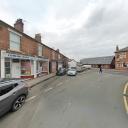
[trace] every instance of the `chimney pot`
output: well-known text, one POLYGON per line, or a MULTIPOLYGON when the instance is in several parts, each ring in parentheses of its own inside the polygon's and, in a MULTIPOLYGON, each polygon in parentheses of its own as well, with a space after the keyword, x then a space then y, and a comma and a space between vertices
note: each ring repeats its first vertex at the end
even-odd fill
POLYGON ((116 52, 120 51, 119 50, 118 44, 116 47, 116 52))
POLYGON ((55 50, 58 52, 59 52, 59 49, 55 50))
POLYGON ((37 34, 35 34, 35 39, 39 42, 41 42, 41 34, 39 33, 37 34))

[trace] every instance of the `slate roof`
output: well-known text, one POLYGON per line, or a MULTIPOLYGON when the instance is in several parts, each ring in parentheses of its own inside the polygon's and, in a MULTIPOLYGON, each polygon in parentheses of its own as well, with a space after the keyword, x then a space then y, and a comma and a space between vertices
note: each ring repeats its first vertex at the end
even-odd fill
POLYGON ((124 48, 119 50, 118 52, 124 52, 128 51, 128 47, 126 47, 124 48))
POLYGON ((89 65, 94 64, 111 64, 113 59, 114 59, 114 56, 107 56, 103 57, 89 58, 82 59, 79 61, 83 64, 88 64, 86 65, 91 64, 89 65))

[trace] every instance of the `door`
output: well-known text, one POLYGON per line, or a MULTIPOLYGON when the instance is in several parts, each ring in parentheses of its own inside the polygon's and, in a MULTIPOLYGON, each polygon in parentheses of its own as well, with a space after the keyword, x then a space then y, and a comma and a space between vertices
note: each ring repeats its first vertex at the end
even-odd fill
POLYGON ((20 78, 21 76, 21 66, 19 62, 13 62, 12 65, 12 72, 11 72, 12 74, 12 78, 20 78))

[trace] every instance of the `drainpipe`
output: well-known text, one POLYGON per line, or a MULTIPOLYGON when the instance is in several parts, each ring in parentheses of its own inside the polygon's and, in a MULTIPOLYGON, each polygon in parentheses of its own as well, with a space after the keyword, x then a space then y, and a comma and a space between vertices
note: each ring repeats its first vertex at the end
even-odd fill
POLYGON ((37 76, 37 72, 36 69, 37 65, 37 61, 35 59, 34 62, 34 78, 38 77, 37 76))
POLYGON ((4 55, 5 51, 1 51, 1 68, 0 66, 1 70, 1 78, 5 78, 5 60, 4 55))

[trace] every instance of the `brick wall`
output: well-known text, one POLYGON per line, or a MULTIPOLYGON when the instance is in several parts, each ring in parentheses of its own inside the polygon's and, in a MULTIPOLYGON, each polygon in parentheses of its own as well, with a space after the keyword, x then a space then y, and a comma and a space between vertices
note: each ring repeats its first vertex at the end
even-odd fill
MULTIPOLYGON (((23 54, 28 55, 33 55, 31 56, 35 55, 38 55, 38 43, 35 41, 23 35, 22 34, 21 41, 21 46, 20 50, 23 54)), ((4 50, 8 50, 9 48, 9 32, 8 27, 2 26, 0 26, 0 49, 4 50)))
POLYGON ((49 60, 53 59, 51 57, 51 49, 47 48, 49 47, 44 46, 43 49, 43 56, 47 57, 49 60))
POLYGON ((124 58, 120 58, 120 55, 125 52, 117 52, 116 54, 115 52, 115 68, 118 70, 128 70, 128 67, 124 67, 123 64, 124 63, 128 64, 128 52, 126 52, 125 51, 126 57, 124 58))
POLYGON ((35 55, 38 55, 38 43, 24 36, 22 36, 21 41, 21 50, 24 54, 29 55, 33 55, 31 56, 35 55))
POLYGON ((0 49, 1 49, 5 50, 9 48, 9 35, 8 28, 4 27, 5 26, 0 26, 0 49))

